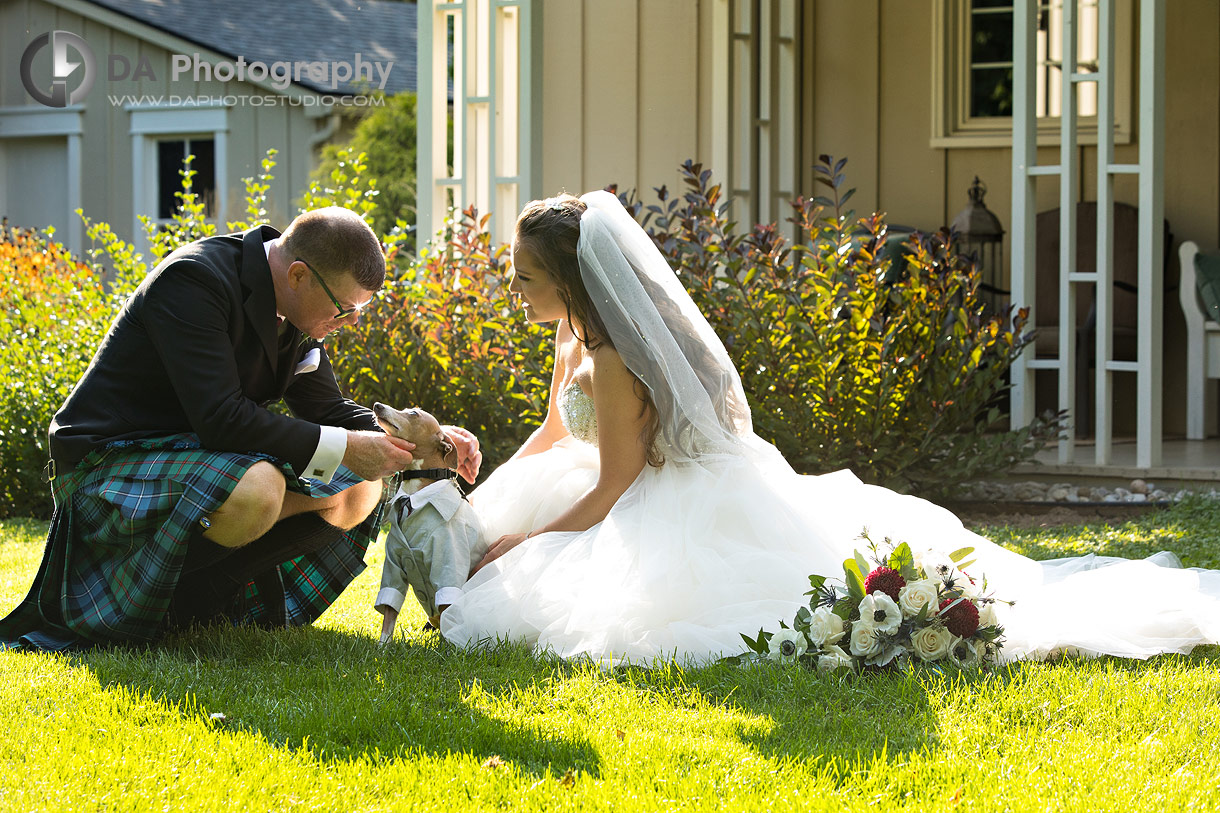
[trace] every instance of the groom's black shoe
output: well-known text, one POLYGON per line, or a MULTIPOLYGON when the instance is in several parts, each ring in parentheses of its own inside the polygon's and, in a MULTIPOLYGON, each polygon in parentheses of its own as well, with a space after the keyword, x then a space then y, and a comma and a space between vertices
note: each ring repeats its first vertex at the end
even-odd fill
POLYGON ((278 565, 321 549, 339 539, 346 532, 328 523, 315 513, 304 513, 282 520, 261 537, 239 548, 225 548, 202 537, 200 531, 194 535, 167 615, 167 627, 177 628, 220 620, 240 620, 246 615, 245 590, 248 583, 254 581, 267 614, 258 625, 269 628, 281 628, 286 626, 283 585, 278 565))

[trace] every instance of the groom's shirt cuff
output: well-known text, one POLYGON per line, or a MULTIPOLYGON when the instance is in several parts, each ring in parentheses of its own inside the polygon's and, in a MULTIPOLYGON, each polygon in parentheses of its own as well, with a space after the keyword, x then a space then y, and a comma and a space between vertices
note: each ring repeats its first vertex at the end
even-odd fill
POLYGON ((321 431, 317 447, 313 456, 307 465, 304 476, 325 483, 329 483, 346 453, 347 431, 339 427, 320 425, 321 431))

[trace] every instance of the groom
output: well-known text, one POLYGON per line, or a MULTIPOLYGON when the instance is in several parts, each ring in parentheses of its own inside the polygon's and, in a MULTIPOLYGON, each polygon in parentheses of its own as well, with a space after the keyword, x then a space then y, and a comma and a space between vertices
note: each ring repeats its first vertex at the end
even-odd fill
MULTIPOLYGON (((331 332, 358 322, 361 310, 385 281, 385 261, 379 241, 362 218, 345 209, 334 207, 303 213, 281 234, 269 226, 201 240, 176 250, 148 274, 114 321, 87 370, 51 422, 48 468, 56 508, 42 562, 28 597, 0 625, 0 648, 64 649, 101 643, 153 641, 168 628, 217 619, 249 620, 269 627, 310 623, 364 567, 363 554, 378 532, 383 478, 409 465, 413 445, 384 434, 370 410, 342 397, 322 341, 331 332), (282 399, 292 417, 267 408, 282 399)), ((481 459, 476 439, 464 430, 445 428, 459 450, 462 476, 473 482, 481 459)))

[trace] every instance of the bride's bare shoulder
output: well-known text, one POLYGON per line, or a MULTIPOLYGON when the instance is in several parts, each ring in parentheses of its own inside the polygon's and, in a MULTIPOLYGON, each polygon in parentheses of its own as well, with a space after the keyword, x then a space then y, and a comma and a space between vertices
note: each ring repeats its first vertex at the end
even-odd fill
POLYGON ((591 351, 590 356, 592 360, 592 376, 601 385, 611 388, 628 390, 635 393, 638 379, 625 364, 616 349, 604 343, 591 351))

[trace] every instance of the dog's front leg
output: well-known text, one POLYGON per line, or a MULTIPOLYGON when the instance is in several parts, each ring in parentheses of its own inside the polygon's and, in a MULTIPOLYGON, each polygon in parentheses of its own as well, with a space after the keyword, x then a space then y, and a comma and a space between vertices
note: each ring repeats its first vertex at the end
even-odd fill
POLYGON ((381 633, 379 643, 383 645, 388 643, 392 637, 398 613, 397 611, 387 606, 381 606, 377 609, 380 609, 383 615, 383 619, 381 633))

